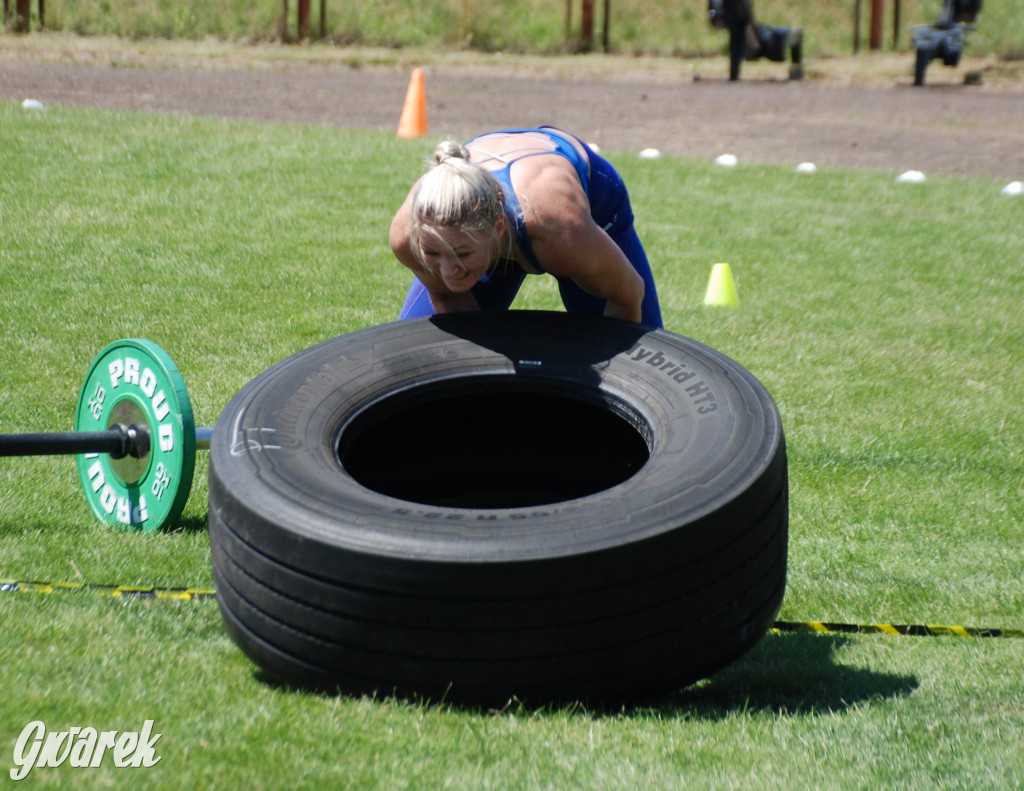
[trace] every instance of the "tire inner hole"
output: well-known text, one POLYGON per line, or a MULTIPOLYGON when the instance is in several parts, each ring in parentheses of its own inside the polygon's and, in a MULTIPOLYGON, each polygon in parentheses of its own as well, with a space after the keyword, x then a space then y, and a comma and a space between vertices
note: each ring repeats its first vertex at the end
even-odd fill
POLYGON ((466 509, 504 509, 546 505, 595 494, 630 479, 650 458, 651 428, 637 411, 598 390, 553 385, 549 387, 504 381, 456 386, 449 384, 424 385, 381 400, 364 410, 339 432, 337 447, 340 464, 360 484, 380 494, 415 503, 466 509))

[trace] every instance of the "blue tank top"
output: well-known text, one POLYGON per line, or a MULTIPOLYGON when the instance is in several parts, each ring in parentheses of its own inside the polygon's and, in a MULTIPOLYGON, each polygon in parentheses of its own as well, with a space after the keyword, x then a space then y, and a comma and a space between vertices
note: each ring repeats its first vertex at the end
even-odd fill
POLYGON ((503 157, 488 155, 492 159, 504 162, 504 166, 490 171, 503 188, 506 215, 513 230, 515 241, 527 261, 540 272, 544 272, 535 255, 527 232, 521 206, 511 182, 510 169, 513 163, 532 156, 555 154, 560 155, 572 164, 580 180, 584 192, 589 198, 590 165, 571 142, 561 135, 548 132, 552 127, 505 129, 481 135, 465 144, 469 149, 475 141, 497 134, 514 134, 531 133, 541 135, 555 146, 552 150, 533 151, 534 146, 523 146, 528 152, 515 157, 515 151, 509 152, 513 157, 507 160, 503 157))

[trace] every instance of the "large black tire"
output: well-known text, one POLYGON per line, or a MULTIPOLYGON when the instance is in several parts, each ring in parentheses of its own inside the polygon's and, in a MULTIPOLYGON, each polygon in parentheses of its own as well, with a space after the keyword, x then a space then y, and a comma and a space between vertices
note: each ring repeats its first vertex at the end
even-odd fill
POLYGON ((625 322, 570 314, 512 312, 459 314, 383 325, 329 340, 279 363, 242 388, 218 419, 211 443, 209 527, 217 597, 228 631, 244 652, 272 678, 289 684, 354 693, 398 694, 488 704, 509 700, 631 700, 683 687, 741 656, 769 630, 784 597, 787 555, 788 491, 783 431, 772 397, 752 375, 726 356, 687 338, 625 322))

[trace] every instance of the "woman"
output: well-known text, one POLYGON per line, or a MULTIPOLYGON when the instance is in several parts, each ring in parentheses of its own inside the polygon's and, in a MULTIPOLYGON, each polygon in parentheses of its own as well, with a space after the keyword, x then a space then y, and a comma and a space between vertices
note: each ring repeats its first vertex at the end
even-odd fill
POLYGON ((501 130, 482 135, 463 145, 446 140, 436 150, 433 167, 418 181, 393 219, 389 241, 398 260, 414 272, 415 278, 398 318, 402 319, 465 310, 508 310, 527 274, 550 274, 557 279, 562 300, 568 311, 616 317, 661 328, 660 307, 646 254, 636 233, 627 189, 612 166, 578 139, 551 126, 534 129, 501 130))

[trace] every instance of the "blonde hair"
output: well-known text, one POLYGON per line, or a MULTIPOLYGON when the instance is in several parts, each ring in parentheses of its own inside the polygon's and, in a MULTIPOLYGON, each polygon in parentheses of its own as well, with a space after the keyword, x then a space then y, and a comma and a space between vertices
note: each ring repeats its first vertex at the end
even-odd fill
POLYGON ((424 236, 429 235, 434 243, 445 244, 436 234, 431 232, 432 228, 458 228, 476 241, 482 242, 496 237, 496 226, 504 211, 504 195, 501 185, 490 173, 470 162, 468 150, 462 144, 449 140, 441 143, 435 151, 432 165, 414 187, 410 205, 409 236, 414 254, 421 260, 421 247, 424 236))

